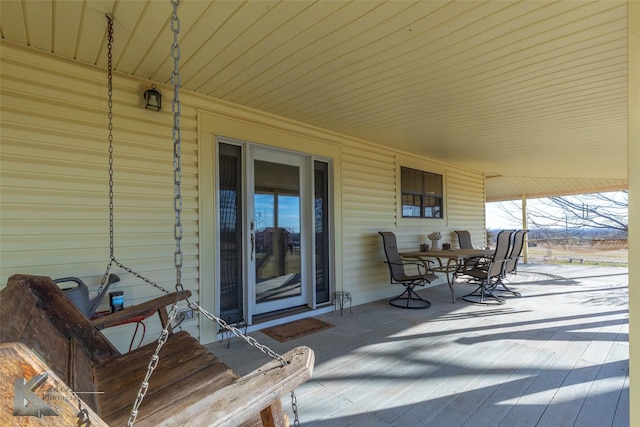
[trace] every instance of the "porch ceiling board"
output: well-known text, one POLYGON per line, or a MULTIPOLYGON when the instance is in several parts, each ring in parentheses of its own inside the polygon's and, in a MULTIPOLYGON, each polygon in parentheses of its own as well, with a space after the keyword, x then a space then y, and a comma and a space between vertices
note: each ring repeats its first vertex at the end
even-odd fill
MULTIPOLYGON (((373 2, 351 1, 314 2, 304 1, 181 1, 179 8, 182 88, 279 115, 389 147, 500 177, 487 181, 487 200, 502 200, 525 194, 577 193, 608 188, 626 188, 627 142, 627 1, 585 2, 572 1, 474 2, 417 1, 403 2, 373 2)), ((171 83, 171 4, 167 1, 84 0, 71 2, 50 0, 34 2, 0 1, 0 31, 3 39, 106 68, 106 12, 114 15, 114 59, 115 71, 167 84, 171 83)))

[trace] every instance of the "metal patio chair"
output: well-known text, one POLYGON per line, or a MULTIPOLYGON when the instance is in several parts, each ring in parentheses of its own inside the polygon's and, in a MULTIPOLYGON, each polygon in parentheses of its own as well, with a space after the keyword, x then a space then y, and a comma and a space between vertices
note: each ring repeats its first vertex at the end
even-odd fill
POLYGON ((460 249, 474 249, 471 238, 470 232, 465 230, 456 230, 455 232, 457 235, 460 249))
POLYGON ((417 309, 430 307, 431 303, 418 295, 413 289, 417 286, 423 286, 438 278, 428 264, 432 261, 418 262, 413 262, 404 260, 400 257, 395 234, 391 232, 379 232, 383 239, 383 245, 390 274, 390 284, 402 284, 405 288, 404 292, 398 296, 389 300, 389 304, 400 308, 417 309), (417 274, 407 274, 404 267, 408 265, 415 266, 417 270, 417 274))
POLYGON ((501 296, 505 293, 510 293, 516 297, 520 297, 522 295, 518 292, 514 291, 507 286, 504 282, 506 279, 508 274, 517 274, 517 264, 521 256, 524 245, 525 236, 528 230, 517 230, 513 235, 513 239, 510 252, 507 260, 505 263, 502 277, 495 283, 495 288, 500 287, 505 291, 499 295, 501 296))
MULTIPOLYGON (((454 230, 458 238, 459 248, 462 249, 474 249, 471 238, 470 232, 466 230, 454 230)), ((478 264, 483 262, 483 258, 472 258, 465 260, 463 264, 459 266, 458 270, 454 273, 454 277, 463 276, 467 270, 470 270, 478 266, 478 264)))
POLYGON ((497 284, 503 276, 505 265, 508 260, 508 256, 511 244, 512 236, 515 230, 503 230, 498 234, 497 239, 496 248, 492 257, 485 262, 465 271, 464 275, 469 277, 468 283, 477 285, 477 288, 472 292, 462 297, 464 301, 483 304, 504 304, 505 300, 493 292, 497 284))

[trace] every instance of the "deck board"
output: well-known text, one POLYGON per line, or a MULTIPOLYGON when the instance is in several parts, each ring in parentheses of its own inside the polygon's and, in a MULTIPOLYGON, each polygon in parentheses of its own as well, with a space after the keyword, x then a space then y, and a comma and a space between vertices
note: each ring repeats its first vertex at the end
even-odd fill
MULTIPOLYGON (((307 345, 315 350, 316 362, 313 378, 296 391, 301 424, 307 426, 464 426, 468 427, 521 426, 556 427, 593 425, 618 427, 629 426, 628 337, 628 275, 627 268, 541 264, 521 266, 509 285, 523 294, 522 298, 510 298, 503 306, 482 306, 459 302, 452 305, 447 285, 418 291, 433 304, 427 310, 405 310, 389 306, 385 300, 353 306, 353 313, 339 311, 317 316, 335 327, 285 343, 280 343, 259 332, 249 334, 280 354, 297 345, 307 345)), ((228 350, 225 342, 209 344, 209 349, 240 374, 249 372, 265 362, 265 355, 234 338, 228 350)), ((290 396, 283 397, 284 408, 291 418, 290 396)), ((460 284, 455 290, 458 297, 471 289, 460 284)))

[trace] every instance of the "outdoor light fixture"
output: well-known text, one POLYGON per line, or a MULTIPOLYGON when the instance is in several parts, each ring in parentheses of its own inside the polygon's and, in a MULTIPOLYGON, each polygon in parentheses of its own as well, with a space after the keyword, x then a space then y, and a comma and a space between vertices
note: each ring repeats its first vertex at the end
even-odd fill
POLYGON ((145 89, 143 92, 142 100, 141 100, 143 108, 155 111, 160 111, 161 107, 161 93, 157 90, 155 85, 152 85, 151 88, 145 89))

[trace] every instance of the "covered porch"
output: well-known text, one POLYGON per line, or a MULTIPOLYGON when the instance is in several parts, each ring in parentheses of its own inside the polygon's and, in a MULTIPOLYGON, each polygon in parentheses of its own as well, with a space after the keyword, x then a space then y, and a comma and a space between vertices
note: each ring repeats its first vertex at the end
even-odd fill
MULTIPOLYGON (((640 172, 629 166, 640 150, 638 71, 640 3, 621 1, 601 2, 219 2, 180 2, 182 148, 184 155, 185 285, 205 308, 221 314, 218 253, 225 248, 215 231, 220 222, 215 179, 220 176, 218 136, 231 139, 248 152, 259 146, 327 164, 329 212, 329 291, 348 291, 353 295, 354 314, 321 314, 329 302, 307 298, 304 305, 335 327, 287 344, 272 343, 277 351, 302 342, 317 350, 316 378, 298 391, 303 425, 483 425, 550 424, 573 414, 575 426, 601 415, 629 426, 624 397, 628 400, 628 353, 611 363, 607 358, 618 347, 607 334, 626 334, 626 325, 612 333, 602 325, 635 316, 640 305, 636 286, 631 286, 630 309, 618 307, 608 284, 619 277, 584 269, 518 285, 524 297, 497 309, 449 303, 445 285, 422 292, 435 304, 424 312, 400 312, 381 300, 397 290, 387 285, 377 230, 396 231, 403 246, 417 248, 428 232, 467 229, 475 236, 483 236, 485 202, 629 188, 631 218, 638 218, 640 172), (445 176, 443 219, 401 218, 402 167, 445 176), (616 396, 608 384, 618 375, 605 372, 618 362, 626 367, 616 396), (606 335, 607 340, 583 341, 583 334, 606 335)), ((108 88, 106 14, 115 17, 113 102, 116 181, 115 247, 128 265, 170 290, 175 285, 173 173, 170 95, 170 1, 121 2, 2 1, 1 228, 0 287, 15 273, 81 277, 97 290, 113 237, 108 222, 108 133, 111 96, 108 88), (166 96, 161 112, 140 108, 140 97, 153 84, 166 96)), ((242 344, 212 343, 211 348, 242 374, 260 362, 242 344)), ((157 290, 131 275, 122 277, 129 305, 155 298, 157 290)), ((236 236, 238 257, 249 266, 253 259, 251 212, 245 212, 245 226, 236 236)), ((181 326, 204 344, 216 339, 217 329, 199 315, 181 326)), ((238 282, 237 312, 256 303, 254 281, 238 282)), ((630 369, 637 373, 638 333, 633 331, 630 369)), ((638 227, 630 226, 631 259, 637 259, 638 227)), ((119 346, 129 345, 129 334, 114 332, 110 337, 119 346)), ((151 323, 147 340, 159 334, 160 323, 151 323)), ((634 283, 640 267, 628 266, 634 283)))
MULTIPOLYGON (((384 300, 358 305, 351 314, 348 309, 317 316, 334 327, 283 343, 260 332, 249 334, 279 353, 299 345, 308 345, 315 350, 316 362, 313 378, 296 391, 300 420, 305 426, 509 426, 629 426, 628 268, 578 265, 530 264, 520 266, 518 275, 511 278, 511 284, 522 294, 522 298, 510 298, 505 305, 490 307, 459 302, 451 304, 448 286, 441 285, 418 292, 433 303, 428 310, 402 310, 391 306, 384 300)), ((264 362, 265 356, 234 337, 228 349, 226 341, 208 345, 211 350, 240 374, 249 372, 264 362)), ((290 397, 283 397, 284 409, 291 413, 290 397)), ((459 297, 467 285, 459 284, 456 290, 459 297)))

